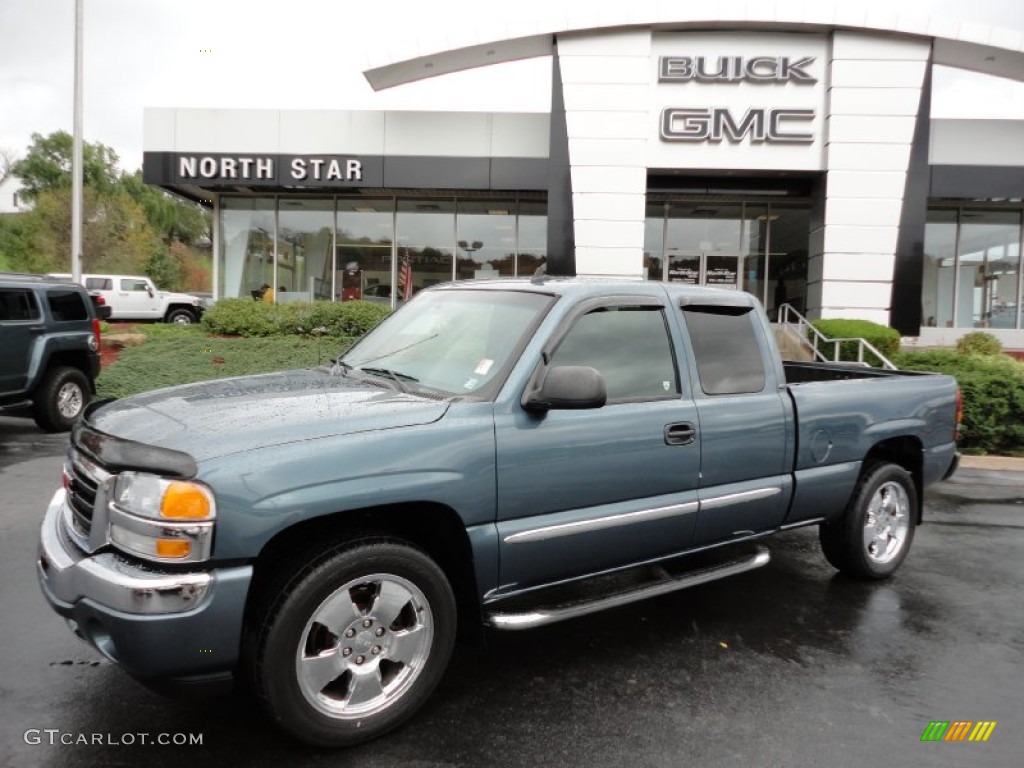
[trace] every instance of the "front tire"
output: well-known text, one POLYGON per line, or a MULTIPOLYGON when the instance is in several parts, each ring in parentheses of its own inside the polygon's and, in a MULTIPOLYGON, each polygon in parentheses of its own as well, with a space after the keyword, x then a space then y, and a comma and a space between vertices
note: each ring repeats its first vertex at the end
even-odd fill
POLYGON ((833 523, 819 526, 819 538, 825 558, 841 572, 852 577, 868 580, 878 580, 890 577, 899 567, 908 554, 914 535, 918 503, 916 486, 911 475, 900 466, 889 463, 880 463, 865 469, 855 489, 843 518, 833 523))
POLYGON ((325 551, 280 589, 259 624, 255 648, 253 678, 255 688, 270 716, 291 735, 313 746, 332 747, 351 745, 380 736, 408 719, 426 700, 440 681, 453 649, 456 624, 455 598, 443 571, 421 550, 394 540, 376 539, 353 542, 325 551))
POLYGON ((52 432, 69 431, 90 400, 91 390, 89 379, 81 370, 72 367, 61 366, 49 370, 33 396, 33 413, 36 424, 45 431, 52 432))
POLYGON ((169 312, 166 317, 166 322, 169 323, 181 325, 190 325, 197 321, 196 320, 195 316, 190 310, 184 309, 176 309, 169 312))

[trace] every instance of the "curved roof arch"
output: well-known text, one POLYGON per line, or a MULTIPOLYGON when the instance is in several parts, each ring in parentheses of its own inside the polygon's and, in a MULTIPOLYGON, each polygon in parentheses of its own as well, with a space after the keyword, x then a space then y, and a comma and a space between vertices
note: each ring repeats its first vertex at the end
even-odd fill
POLYGON ((852 8, 849 3, 782 0, 752 3, 688 4, 683 9, 678 2, 637 3, 623 0, 614 7, 575 7, 572 18, 538 22, 532 18, 510 19, 488 31, 468 25, 463 29, 449 29, 443 38, 402 45, 398 54, 383 50, 363 73, 373 90, 381 90, 445 74, 494 64, 551 55, 557 36, 645 29, 660 31, 681 31, 707 29, 827 31, 833 29, 934 38, 933 63, 1024 81, 1024 14, 1017 3, 988 4, 985 23, 957 19, 941 13, 951 5, 941 0, 930 0, 912 5, 913 11, 893 10, 891 1, 852 8))

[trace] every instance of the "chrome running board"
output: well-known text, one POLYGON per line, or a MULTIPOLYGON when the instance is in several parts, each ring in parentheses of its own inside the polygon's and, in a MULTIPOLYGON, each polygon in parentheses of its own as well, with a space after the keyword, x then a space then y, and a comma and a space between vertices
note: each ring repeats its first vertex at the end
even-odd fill
MULTIPOLYGON (((492 627, 503 630, 515 630, 528 629, 578 617, 706 583, 762 567, 770 561, 769 551, 765 547, 757 546, 753 553, 737 559, 676 575, 670 574, 663 569, 656 569, 661 578, 613 593, 590 599, 550 606, 539 606, 518 612, 494 612, 486 615, 485 623, 492 627)), ((524 598, 516 599, 517 604, 524 598)))

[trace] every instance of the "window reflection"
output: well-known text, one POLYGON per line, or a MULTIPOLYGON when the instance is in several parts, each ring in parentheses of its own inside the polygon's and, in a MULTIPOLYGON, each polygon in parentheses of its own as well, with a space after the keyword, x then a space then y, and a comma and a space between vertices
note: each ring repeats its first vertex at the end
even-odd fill
POLYGON ((281 198, 278 221, 278 249, 276 291, 276 302, 296 301, 329 300, 331 296, 331 255, 334 223, 333 200, 306 200, 281 198))
POLYGON ((382 199, 337 200, 337 244, 334 264, 336 300, 362 299, 390 304, 392 285, 392 272, 391 268, 394 219, 392 198, 382 199))
POLYGON ((946 208, 929 210, 926 224, 922 284, 922 325, 928 327, 1020 328, 1020 266, 1021 212, 946 208))
POLYGON ((395 288, 399 299, 409 298, 423 288, 453 279, 455 232, 455 201, 443 200, 400 200, 398 204, 396 237, 397 243, 397 268, 399 276, 395 288), (402 279, 403 273, 407 275, 407 279, 402 279))
POLYGON ((515 275, 516 247, 514 201, 486 200, 459 201, 456 232, 457 264, 456 279, 476 279, 515 275))
POLYGON ((516 275, 531 277, 540 266, 546 263, 547 224, 546 203, 541 201, 520 201, 517 228, 518 251, 516 265, 516 275))
POLYGON ((981 328, 1015 328, 1017 321, 1018 272, 1020 261, 1020 213, 1008 211, 977 211, 965 210, 961 212, 960 253, 960 278, 971 292, 969 325, 981 328))
POLYGON ((220 232, 223 263, 220 272, 219 297, 237 297, 250 295, 254 291, 258 292, 263 284, 270 285, 274 279, 273 269, 275 228, 274 217, 274 198, 226 198, 221 201, 221 221, 220 232))
POLYGON ((278 301, 361 299, 383 303, 402 302, 408 296, 432 285, 453 280, 532 275, 546 260, 547 218, 544 200, 517 201, 510 198, 478 199, 407 199, 358 197, 318 198, 289 197, 244 198, 224 196, 220 206, 220 272, 217 295, 227 298, 260 293, 262 285, 273 286, 278 301))
POLYGON ((957 212, 953 210, 929 210, 926 222, 922 279, 922 325, 930 327, 953 327, 955 255, 956 251, 956 222, 957 212))

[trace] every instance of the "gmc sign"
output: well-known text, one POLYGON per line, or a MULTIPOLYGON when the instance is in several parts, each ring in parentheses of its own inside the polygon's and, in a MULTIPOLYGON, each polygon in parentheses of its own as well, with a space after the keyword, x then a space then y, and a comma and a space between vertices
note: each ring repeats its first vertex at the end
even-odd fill
POLYGON ((726 108, 683 108, 671 107, 663 109, 661 119, 661 138, 666 141, 705 142, 717 143, 724 139, 736 144, 748 136, 752 143, 811 143, 814 139, 813 133, 800 131, 792 124, 814 120, 814 109, 781 109, 749 108, 738 122, 726 108))

